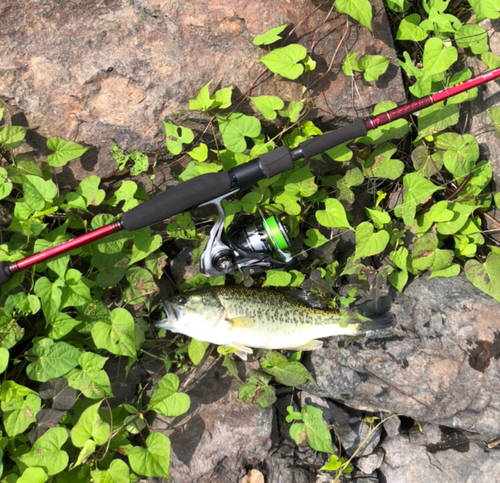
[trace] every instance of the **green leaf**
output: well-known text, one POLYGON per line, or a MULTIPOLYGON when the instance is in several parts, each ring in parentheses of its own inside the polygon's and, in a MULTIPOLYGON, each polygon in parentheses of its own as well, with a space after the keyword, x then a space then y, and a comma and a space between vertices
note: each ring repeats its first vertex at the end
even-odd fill
POLYGON ((290 24, 285 24, 271 29, 262 34, 259 34, 255 36, 252 42, 255 46, 265 45, 269 45, 283 38, 279 34, 283 32, 290 24))
POLYGON ((280 270, 268 270, 266 273, 266 280, 263 285, 264 286, 286 287, 291 283, 292 277, 290 273, 280 270))
POLYGON ((410 206, 415 207, 426 201, 437 191, 444 189, 435 185, 431 181, 424 178, 415 173, 409 173, 403 177, 403 185, 407 190, 403 197, 404 203, 410 206))
POLYGON ((70 141, 66 141, 59 137, 52 137, 47 140, 47 148, 54 152, 47 157, 47 161, 50 166, 57 167, 64 167, 68 162, 81 157, 84 153, 90 149, 90 145, 85 147, 70 141))
POLYGON ((193 160, 200 162, 205 162, 208 157, 208 147, 206 144, 202 143, 200 145, 196 147, 192 150, 187 153, 193 160))
POLYGON ((107 443, 110 435, 110 425, 106 422, 102 420, 98 413, 98 411, 101 405, 101 401, 85 409, 76 423, 71 430, 71 440, 74 446, 79 448, 83 448, 86 442, 91 438, 98 445, 103 445, 107 443))
POLYGON ((66 271, 65 278, 65 284, 62 288, 61 308, 69 307, 71 306, 78 307, 89 303, 92 299, 89 288, 85 283, 82 276, 82 273, 75 269, 71 268, 66 271))
POLYGON ((188 346, 188 355, 192 363, 197 367, 205 355, 206 351, 210 344, 208 342, 200 341, 195 339, 191 339, 188 346))
POLYGON ((442 40, 436 37, 431 37, 425 44, 423 57, 424 77, 430 77, 436 74, 439 74, 449 69, 457 60, 458 56, 456 48, 452 47, 444 47, 442 40))
POLYGON ((464 48, 470 47, 473 54, 481 54, 489 51, 488 42, 488 37, 486 32, 481 26, 474 24, 469 25, 463 25, 455 35, 455 40, 458 46, 464 48))
POLYGON ((488 67, 488 69, 494 69, 500 67, 500 56, 494 54, 490 52, 486 52, 482 54, 481 55, 481 59, 488 67))
POLYGON ((446 219, 437 223, 437 229, 438 233, 445 235, 451 235, 456 233, 465 225, 475 207, 466 204, 454 202, 448 202, 447 206, 447 210, 452 213, 452 217, 450 219, 446 219))
POLYGON ((0 347, 0 374, 6 371, 7 367, 8 367, 9 357, 9 350, 3 347, 0 347))
POLYGON ((421 42, 427 38, 428 34, 426 31, 419 26, 421 19, 420 15, 416 14, 407 15, 400 23, 396 36, 396 40, 408 40, 417 42, 421 42))
POLYGON ((341 13, 347 14, 371 31, 372 31, 371 23, 372 19, 372 6, 368 0, 337 0, 335 3, 335 8, 341 13))
POLYGON ((131 483, 131 475, 130 470, 127 464, 123 461, 119 459, 114 459, 110 464, 108 470, 95 470, 91 471, 91 475, 93 483, 131 483))
POLYGON ((373 222, 376 228, 382 228, 384 224, 388 224, 391 222, 391 218, 389 214, 385 211, 380 209, 376 209, 366 208, 367 213, 369 217, 373 222))
POLYGON ((473 171, 480 154, 478 143, 474 136, 467 134, 462 136, 457 136, 453 150, 446 151, 443 155, 443 162, 445 167, 453 176, 459 182, 473 171))
POLYGON ((9 179, 7 170, 5 168, 1 167, 0 168, 0 200, 6 198, 11 193, 13 186, 12 181, 9 179))
POLYGON ((443 165, 442 153, 438 152, 431 153, 426 145, 420 145, 411 152, 411 157, 416 173, 425 178, 429 178, 439 172, 443 165))
POLYGON ((306 440, 310 447, 317 451, 328 453, 333 453, 333 450, 330 431, 323 420, 323 414, 321 410, 307 404, 301 411, 300 415, 304 423, 294 423, 290 429, 290 435, 298 445, 299 444, 306 440))
POLYGON ((290 175, 287 176, 284 188, 286 193, 292 196, 300 195, 302 197, 308 197, 317 192, 318 188, 315 182, 315 177, 310 170, 309 165, 303 167, 292 171, 290 175))
POLYGON ((446 277, 446 278, 458 276, 460 274, 461 268, 459 264, 453 264, 445 268, 438 270, 432 271, 429 277, 429 279, 437 277, 446 277))
POLYGON ((161 477, 170 479, 169 473, 170 455, 170 441, 168 437, 158 432, 154 432, 147 437, 146 444, 146 448, 138 447, 134 447, 129 451, 128 456, 131 468, 135 473, 149 477, 161 477))
POLYGON ((376 178, 384 178, 394 180, 398 179, 404 171, 404 164, 400 161, 396 159, 392 159, 391 156, 397 151, 397 147, 391 143, 383 143, 376 147, 376 148, 367 159, 365 172, 369 177, 376 178))
POLYGON ((152 274, 147 269, 140 267, 132 267, 127 271, 126 278, 129 283, 129 287, 124 291, 124 301, 133 305, 140 304, 158 292, 158 287, 152 274))
POLYGON ((11 151, 16 148, 19 147, 24 139, 29 128, 21 126, 10 126, 6 126, 0 127, 0 145, 2 145, 5 150, 11 151))
POLYGON ((468 260, 465 265, 464 270, 467 279, 477 288, 500 302, 500 255, 490 252, 483 265, 478 260, 468 260))
POLYGON ((64 377, 68 380, 69 386, 82 392, 87 397, 91 399, 100 399, 113 396, 108 375, 102 368, 108 359, 97 354, 89 352, 85 352, 80 355, 79 360, 80 369, 74 369, 64 377))
POLYGON ((390 63, 390 59, 379 55, 374 55, 364 54, 360 59, 358 63, 359 68, 363 71, 364 80, 368 82, 377 81, 381 75, 385 73, 390 63))
POLYGON ((304 101, 294 101, 290 102, 286 108, 279 111, 280 116, 284 117, 289 118, 292 123, 296 122, 299 118, 302 111, 304 107, 304 101))
POLYGON ((68 454, 64 451, 60 449, 66 441, 68 437, 67 429, 60 427, 49 428, 46 433, 41 436, 34 444, 30 451, 20 457, 20 461, 30 467, 36 466, 42 468, 50 476, 54 475, 61 472, 67 467, 69 460, 68 454))
POLYGON ((45 180, 37 176, 29 175, 23 175, 23 184, 22 182, 24 198, 27 205, 34 211, 42 211, 45 207, 45 202, 52 202, 57 195, 57 188, 52 180, 45 180))
POLYGON ((468 0, 476 15, 476 22, 479 22, 485 19, 485 18, 496 19, 500 17, 500 6, 497 0, 468 0))
POLYGON ((266 355, 266 360, 260 363, 264 372, 270 375, 280 384, 292 387, 297 387, 304 384, 309 381, 315 382, 314 380, 309 372, 304 365, 297 361, 289 361, 285 358, 282 360, 273 361, 273 352, 268 352, 266 355))
POLYGON ((257 97, 249 97, 257 109, 262 115, 265 119, 270 120, 274 120, 277 116, 277 111, 283 109, 285 104, 279 97, 275 96, 261 96, 257 97))
POLYGON ((407 271, 406 270, 403 270, 399 271, 394 271, 388 275, 388 281, 400 292, 402 292, 408 281, 409 276, 407 271))
POLYGON ((6 314, 5 310, 0 307, 0 332, 1 336, 0 341, 0 347, 4 348, 9 349, 13 347, 23 338, 24 334, 24 328, 22 328, 12 316, 6 314))
POLYGON ((286 192, 283 192, 275 197, 275 202, 279 205, 281 205, 287 214, 294 216, 299 215, 301 211, 301 207, 299 203, 299 199, 297 196, 293 196, 286 192))
POLYGON ((48 477, 47 473, 41 468, 37 467, 33 467, 31 468, 26 468, 22 475, 17 479, 16 483, 44 483, 47 481, 48 477))
POLYGON ((307 51, 305 47, 297 44, 292 44, 284 47, 275 49, 265 56, 259 59, 260 61, 264 63, 269 70, 274 73, 291 80, 297 79, 304 71, 304 65, 300 63, 307 55, 307 51))
POLYGON ((219 117, 219 126, 223 141, 227 149, 235 153, 242 153, 248 146, 244 137, 255 138, 261 134, 261 126, 260 122, 257 118, 238 113, 233 113, 225 118, 219 117))
POLYGON ((135 231, 134 242, 132 249, 132 256, 128 264, 129 266, 139 261, 144 259, 160 248, 163 242, 161 235, 152 235, 149 227, 135 231))
MULTIPOLYGON (((330 458, 327 464, 320 468, 320 471, 338 471, 347 462, 346 458, 336 456, 338 455, 333 454, 330 458)), ((347 467, 342 468, 342 474, 349 474, 353 471, 350 463, 345 466, 347 467)))
POLYGON ((186 394, 177 392, 179 385, 179 378, 174 374, 167 374, 159 381, 149 403, 148 408, 164 416, 175 417, 185 413, 189 410, 190 404, 190 397, 186 394))
POLYGON ((36 341, 29 353, 30 358, 35 356, 36 360, 27 365, 26 372, 27 376, 34 381, 45 382, 52 378, 56 378, 64 375, 77 366, 80 354, 79 350, 71 345, 64 342, 59 342, 55 343, 51 338, 44 338, 36 341))
POLYGON ((142 173, 148 171, 149 167, 149 160, 147 155, 137 150, 135 150, 130 154, 130 158, 134 163, 129 173, 133 176, 137 176, 142 173))
POLYGON ((82 448, 79 453, 78 457, 76 461, 72 466, 73 466, 73 468, 78 466, 84 463, 88 458, 91 455, 95 452, 97 444, 91 439, 90 439, 86 441, 85 442, 82 448))
POLYGON ((208 84, 201 88, 197 95, 196 99, 189 99, 189 110, 200 110, 205 112, 209 110, 214 102, 210 99, 209 87, 212 83, 212 79, 208 84))
POLYGON ((133 317, 126 309, 120 308, 115 308, 110 315, 110 322, 96 322, 91 331, 92 337, 96 346, 101 349, 105 349, 111 353, 117 355, 127 356, 136 359, 135 336, 135 325, 133 317))
POLYGON ((384 251, 389 241, 390 237, 388 232, 384 230, 374 233, 374 227, 372 223, 368 222, 362 222, 357 226, 355 231, 356 239, 356 246, 355 257, 356 259, 376 255, 384 251))
POLYGON ((190 179, 203 174, 212 173, 221 171, 222 167, 219 162, 205 162, 192 161, 188 165, 184 171, 179 175, 179 179, 182 183, 190 179))
POLYGON ((316 229, 310 229, 306 231, 306 239, 304 242, 305 245, 311 248, 317 248, 330 241, 323 235, 322 235, 320 231, 316 229))
POLYGON ((318 210, 315 215, 318 222, 323 226, 330 228, 343 228, 352 229, 347 219, 347 215, 343 206, 338 199, 330 198, 325 201, 325 210, 318 210))
POLYGON ((422 110, 418 118, 418 127, 419 133, 417 140, 425 138, 426 136, 430 136, 442 131, 445 129, 458 123, 459 117, 459 107, 454 104, 448 104, 444 107, 442 102, 440 102, 422 110))
POLYGON ((489 111, 488 115, 493 122, 494 124, 495 132, 497 137, 500 138, 500 107, 492 107, 489 111))
POLYGON ((0 393, 1 407, 3 414, 3 422, 5 430, 8 436, 13 437, 24 432, 31 423, 35 422, 35 418, 41 407, 41 398, 31 390, 12 381, 3 381, 1 388, 2 392, 0 393))
POLYGON ((351 52, 345 55, 344 61, 342 65, 342 69, 345 75, 350 76, 354 76, 354 72, 352 71, 358 71, 358 72, 362 71, 356 59, 358 57, 359 53, 355 52, 351 52))
POLYGON ((194 135, 191 129, 162 121, 164 125, 166 136, 166 146, 170 153, 176 155, 180 154, 183 148, 182 144, 190 144, 194 139, 194 135))

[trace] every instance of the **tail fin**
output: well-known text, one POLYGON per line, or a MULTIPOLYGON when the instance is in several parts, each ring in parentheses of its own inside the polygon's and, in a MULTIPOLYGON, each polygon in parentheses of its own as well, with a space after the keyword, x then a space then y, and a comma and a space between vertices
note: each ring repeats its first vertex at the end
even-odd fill
POLYGON ((383 330, 391 328, 395 323, 395 317, 390 311, 392 303, 392 300, 390 296, 383 296, 376 299, 367 301, 354 308, 358 313, 364 317, 368 318, 367 322, 358 323, 356 328, 359 333, 364 333, 372 331, 383 330))

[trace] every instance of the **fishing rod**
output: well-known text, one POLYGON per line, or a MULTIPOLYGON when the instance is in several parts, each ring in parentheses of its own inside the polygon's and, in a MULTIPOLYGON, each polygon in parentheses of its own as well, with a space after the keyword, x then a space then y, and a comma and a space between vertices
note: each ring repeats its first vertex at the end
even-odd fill
POLYGON ((456 95, 500 77, 500 67, 491 71, 375 116, 359 119, 344 127, 302 142, 294 150, 282 146, 247 163, 238 166, 226 172, 210 173, 198 176, 165 191, 124 213, 119 220, 13 263, 0 262, 0 285, 7 283, 15 273, 121 231, 132 231, 153 225, 177 214, 202 205, 215 204, 218 210, 219 218, 213 229, 201 262, 202 272, 212 276, 227 273, 237 268, 252 270, 286 265, 291 257, 286 250, 288 243, 286 232, 278 221, 271 217, 259 224, 246 226, 243 237, 237 236, 228 242, 222 241, 223 215, 221 203, 224 198, 253 185, 262 179, 272 177, 294 168, 294 161, 311 158, 345 142, 364 136, 370 131, 456 95), (260 237, 264 242, 262 247, 256 247, 252 240, 260 237), (278 251, 281 261, 270 256, 273 250, 278 251))

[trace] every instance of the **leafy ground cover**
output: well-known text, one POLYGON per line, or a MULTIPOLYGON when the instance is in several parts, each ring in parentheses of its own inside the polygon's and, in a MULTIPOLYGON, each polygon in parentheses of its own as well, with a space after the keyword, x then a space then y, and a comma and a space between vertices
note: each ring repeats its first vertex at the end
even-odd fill
MULTIPOLYGON (((190 241, 197 257, 202 251, 211 221, 197 219, 189 212, 172 218, 161 235, 147 227, 134 233, 123 232, 17 275, 1 289, 0 328, 0 354, 2 430, 0 440, 2 483, 58 481, 134 482, 140 477, 169 477, 170 440, 159 433, 148 434, 146 414, 151 411, 173 419, 189 410, 189 397, 178 390, 183 376, 203 361, 208 344, 154 332, 150 323, 157 314, 158 281, 168 264, 168 255, 160 250, 165 237, 190 241), (113 391, 105 366, 112 357, 126 357, 129 369, 154 347, 160 347, 166 373, 146 403, 140 386, 135 404, 112 405, 113 391)), ((296 162, 296 169, 260 183, 239 198, 224 204, 228 224, 242 214, 255 215, 257 206, 279 217, 288 228, 298 255, 297 267, 288 271, 268 271, 264 280, 248 280, 238 274, 231 282, 307 288, 325 295, 331 305, 347 305, 354 300, 355 289, 345 297, 331 295, 347 274, 368 281, 381 277, 401 292, 410 278, 430 271, 432 277, 451 277, 463 272, 475 286, 500 301, 500 248, 483 231, 483 216, 495 203, 500 209, 500 194, 491 192, 492 167, 481 158, 478 142, 471 134, 455 132, 462 104, 473 101, 477 94, 475 89, 421 111, 415 126, 403 119, 369 132, 367 136, 331 150, 316 159, 296 162), (355 238, 351 254, 341 260, 335 253, 335 246, 347 232, 355 238), (370 197, 362 222, 354 223, 354 214, 362 192, 370 197), (318 178, 317 169, 333 165, 332 173, 318 178)), ((51 153, 42 164, 16 153, 29 128, 11 125, 7 109, 0 110, 5 122, 0 129, 0 198, 14 203, 13 219, 1 239, 0 260, 10 263, 113 221, 117 212, 129 210, 149 197, 133 179, 126 179, 112 195, 106 193, 97 175, 84 179, 74 192, 61 191, 52 170, 81 157, 88 148, 53 136, 46 144, 51 153)), ((188 110, 201 112, 207 119, 203 134, 163 119, 166 149, 174 156, 189 156, 190 162, 179 177, 180 183, 200 174, 231 169, 283 144, 291 148, 322 133, 321 125, 307 116, 314 101, 306 84, 301 97, 293 100, 266 95, 242 99, 235 95, 231 86, 214 89, 210 81, 190 100, 188 110), (254 116, 240 112, 242 100, 254 107, 254 116)), ((404 0, 387 0, 396 38, 402 47, 398 60, 352 52, 343 61, 343 74, 375 83, 393 61, 405 72, 409 92, 417 98, 472 77, 471 70, 456 68, 459 57, 478 56, 485 70, 500 66, 500 58, 489 50, 487 32, 477 22, 500 17, 500 4, 491 0, 472 0, 468 3, 431 0, 412 5, 404 0)), ((269 351, 241 388, 239 399, 266 407, 275 402, 275 384, 296 386, 312 380, 296 353, 288 357, 269 351)), ((289 42, 289 25, 281 25, 253 39, 263 50, 258 60, 269 74, 300 81, 302 74, 316 67, 304 46, 289 42)), ((289 408, 290 434, 295 441, 331 455, 331 435, 318 410, 307 405, 299 412, 289 408)), ((112 141, 111 148, 119 169, 133 177, 155 171, 147 155, 138 151, 127 153, 112 141)), ((336 9, 371 30, 372 8, 368 0, 336 1, 336 9)), ((210 279, 197 275, 178 287, 182 290, 227 283, 224 277, 210 279)), ((333 454, 325 471, 349 472, 349 462, 333 454)), ((238 378, 230 350, 222 347, 217 350, 229 371, 238 378)), ((500 133, 500 107, 490 109, 491 128, 500 133)), ((388 100, 374 107, 374 115, 396 106, 388 100)))

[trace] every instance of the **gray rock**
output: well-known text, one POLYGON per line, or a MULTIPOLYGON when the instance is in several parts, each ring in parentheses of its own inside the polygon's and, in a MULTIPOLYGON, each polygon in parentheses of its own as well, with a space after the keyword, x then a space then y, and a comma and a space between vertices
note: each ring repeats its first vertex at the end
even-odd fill
POLYGON ((152 431, 160 431, 169 436, 172 446, 170 474, 175 483, 191 483, 213 481, 230 482, 238 481, 247 473, 246 466, 264 460, 271 446, 272 408, 263 409, 257 405, 246 404, 236 401, 240 385, 220 365, 216 365, 199 380, 187 392, 191 399, 191 407, 188 413, 175 419, 157 416, 152 423, 152 431))
POLYGON ((55 136, 94 146, 80 160, 65 167, 58 181, 73 184, 92 173, 107 178, 117 170, 111 157, 109 140, 114 139, 121 148, 130 151, 134 149, 164 154, 164 133, 159 119, 178 120, 196 129, 201 126, 196 117, 186 113, 189 99, 195 97, 199 90, 213 78, 212 87, 234 85, 237 91, 254 95, 277 94, 291 100, 302 97, 301 83, 265 75, 265 67, 257 60, 268 51, 251 43, 254 36, 270 28, 287 23, 294 25, 292 40, 304 44, 318 65, 315 71, 304 75, 303 80, 316 104, 310 116, 345 122, 370 113, 370 107, 390 96, 394 102, 404 102, 405 95, 399 70, 394 62, 377 83, 366 83, 360 78, 355 81, 341 73, 341 65, 346 52, 378 54, 396 58, 382 0, 374 0, 373 34, 331 9, 318 8, 311 0, 288 2, 270 2, 266 0, 221 0, 215 4, 208 0, 188 4, 178 0, 135 0, 127 3, 117 0, 81 0, 32 2, 29 9, 16 0, 4 0, 0 8, 4 28, 0 34, 0 95, 20 111, 25 122, 37 130, 28 136, 29 144, 44 153, 46 137, 55 136))
MULTIPOLYGON (((401 425, 401 421, 399 417, 395 416, 396 417, 392 417, 383 423, 383 426, 386 432, 389 437, 393 437, 399 434, 400 427, 401 425)), ((390 415, 385 416, 386 417, 390 415)))
POLYGON ((372 339, 359 340, 347 346, 332 338, 322 349, 311 353, 310 368, 319 386, 318 392, 312 386, 306 390, 320 396, 338 400, 351 407, 372 412, 383 411, 415 417, 422 422, 433 422, 494 437, 500 435, 500 401, 491 395, 500 392, 500 344, 497 324, 500 304, 475 288, 463 277, 448 279, 422 277, 410 283, 404 293, 397 296, 393 311, 397 318, 397 324, 392 333, 374 335, 372 339))
POLYGON ((271 452, 269 456, 264 463, 268 483, 314 483, 316 475, 315 470, 307 467, 301 467, 296 465, 295 453, 296 445, 290 441, 285 441, 271 452))
POLYGON ((428 483, 488 483, 500 481, 500 453, 495 451, 487 452, 484 446, 476 442, 468 441, 466 437, 457 433, 453 438, 448 429, 441 430, 437 425, 425 425, 423 433, 415 432, 390 438, 383 442, 382 447, 385 452, 385 458, 379 470, 383 476, 385 483, 420 483, 424 481, 428 483))
POLYGON ((378 448, 375 453, 360 458, 355 462, 355 466, 365 474, 370 475, 376 471, 381 465, 383 461, 384 457, 384 453, 382 449, 378 448))

